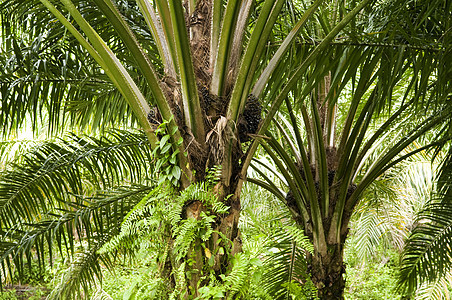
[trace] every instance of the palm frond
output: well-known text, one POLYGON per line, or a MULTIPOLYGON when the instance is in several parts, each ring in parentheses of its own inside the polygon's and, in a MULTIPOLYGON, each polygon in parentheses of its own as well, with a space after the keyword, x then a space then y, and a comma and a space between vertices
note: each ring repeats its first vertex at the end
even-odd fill
MULTIPOLYGON (((70 117, 66 116, 65 112, 71 112, 71 108, 80 107, 85 110, 81 115, 92 115, 93 108, 101 102, 107 111, 111 110, 116 107, 116 113, 108 118, 106 125, 110 122, 119 121, 124 108, 120 106, 120 99, 111 91, 115 89, 106 77, 86 57, 86 53, 78 47, 55 47, 51 48, 45 44, 45 40, 40 36, 26 44, 22 41, 17 43, 14 36, 11 38, 16 46, 12 50, 0 53, 1 68, 5 71, 0 74, 1 94, 1 109, 2 113, 0 119, 3 134, 9 134, 12 130, 16 131, 20 128, 30 124, 33 131, 38 130, 43 119, 49 118, 47 131, 57 133, 65 123, 84 120, 79 116, 69 114, 70 117), (61 95, 67 95, 66 100, 61 100, 61 95), (59 66, 61 60, 65 61, 63 66, 59 66), (108 104, 107 99, 114 101, 108 104), (89 106, 91 110, 86 111, 89 106)), ((108 113, 103 116, 97 116, 98 121, 103 120, 108 117, 108 113)), ((81 123, 83 128, 87 125, 86 121, 81 123)), ((94 127, 98 126, 99 122, 95 122, 94 127)))
MULTIPOLYGON (((61 26, 49 26, 56 21, 39 2, 29 1, 2 1, 2 12, 10 21, 12 34, 1 41, 6 44, 0 53, 0 62, 3 70, 0 81, 2 98, 1 117, 2 131, 6 133, 21 126, 27 118, 34 129, 43 119, 50 118, 48 132, 54 132, 64 126, 76 124, 83 128, 107 128, 115 124, 129 124, 136 121, 120 93, 83 47, 61 26), (29 20, 31 11, 33 15, 33 21, 29 20), (28 31, 33 26, 33 32, 28 31)), ((84 6, 82 10, 87 20, 95 20, 93 24, 100 34, 118 54, 119 58, 128 64, 129 72, 140 87, 146 98, 153 102, 153 97, 144 80, 140 78, 128 51, 123 51, 124 46, 108 25, 105 16, 94 10, 88 13, 90 6, 84 6)), ((143 29, 147 26, 142 18, 134 18, 138 11, 138 6, 125 5, 119 8, 132 28, 138 31, 137 39, 146 47, 148 56, 155 64, 159 61, 155 55, 155 48, 150 41, 150 35, 143 29)))
POLYGON ((14 139, 10 140, 0 141, 0 173, 2 173, 7 166, 15 161, 17 162, 22 153, 28 152, 31 148, 35 147, 38 142, 34 140, 28 139, 25 137, 18 139, 14 139))
POLYGON ((303 287, 304 295, 308 298, 315 297, 316 291, 310 280, 307 266, 306 251, 313 251, 313 246, 301 230, 291 226, 283 227, 287 230, 282 230, 274 234, 265 246, 270 251, 264 261, 265 271, 262 280, 262 284, 265 290, 275 299, 287 299, 291 285, 298 285, 303 287))
POLYGON ((450 268, 450 263, 452 255, 452 221, 450 217, 452 214, 452 207, 451 202, 440 202, 432 200, 421 213, 417 221, 417 225, 412 232, 408 240, 401 259, 401 266, 399 282, 399 289, 410 294, 418 288, 423 282, 431 282, 438 278, 441 278, 450 268))
POLYGON ((313 251, 313 247, 301 229, 297 227, 291 219, 291 214, 281 202, 270 193, 257 187, 253 184, 246 184, 243 193, 244 202, 240 226, 244 236, 244 253, 251 253, 253 257, 259 257, 263 262, 263 274, 258 286, 267 293, 270 299, 287 299, 288 294, 291 287, 297 287, 304 292, 307 299, 316 295, 311 289, 307 267, 306 254, 313 251))
POLYGON ((122 221, 130 211, 151 189, 149 186, 126 186, 107 191, 100 191, 91 196, 79 197, 78 202, 68 203, 68 208, 48 212, 42 215, 38 221, 26 223, 16 224, 12 227, 4 227, 1 232, 0 249, 3 274, 13 274, 13 264, 21 276, 26 264, 32 260, 30 253, 34 251, 41 268, 47 264, 46 260, 47 254, 50 258, 50 264, 55 254, 53 250, 55 245, 61 256, 73 260, 61 284, 55 292, 59 294, 55 298, 63 296, 67 298, 82 289, 86 292, 95 280, 101 280, 102 276, 100 269, 100 264, 110 267, 110 253, 105 253, 101 255, 97 253, 100 248, 110 238, 118 233, 122 221), (67 276, 71 277, 71 282, 67 282, 67 276))
POLYGON ((426 283, 422 284, 416 292, 415 300, 443 300, 450 299, 451 297, 450 287, 452 286, 452 275, 450 271, 442 277, 436 279, 433 283, 426 283))
MULTIPOLYGON (((68 267, 61 276, 60 281, 52 291, 48 297, 48 299, 74 299, 75 295, 79 299, 88 299, 91 291, 92 282, 102 278, 101 267, 99 263, 100 257, 97 253, 98 246, 95 246, 89 249, 83 249, 74 255, 70 261, 68 267)), ((102 260, 106 260, 105 256, 102 260)))
POLYGON ((148 142, 141 133, 133 133, 125 131, 113 131, 107 136, 102 138, 84 137, 79 137, 73 134, 69 135, 67 141, 63 140, 42 143, 20 158, 20 163, 10 165, 0 178, 0 205, 2 226, 10 227, 19 220, 35 221, 43 211, 47 211, 55 207, 64 208, 66 202, 75 197, 93 189, 105 189, 115 185, 122 184, 124 180, 137 183, 143 182, 148 179, 148 171, 145 166, 148 166, 151 159, 148 142))
POLYGON ((375 258, 374 254, 379 250, 390 248, 402 251, 407 238, 415 225, 417 215, 423 210, 431 195, 433 188, 433 174, 435 163, 430 161, 427 153, 420 153, 376 179, 363 193, 362 198, 355 211, 352 220, 352 239, 355 240, 356 253, 363 263, 369 259, 375 258))
POLYGON ((375 255, 375 251, 381 240, 386 230, 385 226, 381 226, 380 219, 376 211, 366 211, 357 222, 353 224, 357 231, 356 236, 357 241, 356 244, 357 251, 357 255, 365 261, 369 260, 375 255))

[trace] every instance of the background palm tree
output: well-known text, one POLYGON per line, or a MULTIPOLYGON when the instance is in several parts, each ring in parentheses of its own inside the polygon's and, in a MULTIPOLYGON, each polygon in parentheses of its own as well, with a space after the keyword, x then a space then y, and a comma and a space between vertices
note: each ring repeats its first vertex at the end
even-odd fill
MULTIPOLYGON (((272 160, 281 180, 281 186, 277 185, 261 172, 262 178, 251 180, 274 193, 291 209, 293 217, 304 230, 314 245, 314 253, 311 259, 312 279, 319 291, 319 297, 327 299, 337 299, 342 297, 344 281, 343 247, 348 234, 350 218, 359 203, 363 193, 380 175, 398 163, 423 150, 443 145, 451 139, 449 132, 451 111, 449 103, 451 89, 449 71, 443 67, 451 62, 446 56, 450 53, 450 4, 443 1, 434 2, 394 1, 368 10, 354 25, 354 31, 344 38, 345 42, 329 47, 309 70, 307 78, 286 99, 286 111, 273 120, 274 130, 268 131, 262 139, 262 146, 272 160), (430 132, 439 133, 435 139, 426 139, 430 132), (414 141, 422 145, 416 148, 408 148, 414 141)), ((269 166, 257 161, 256 169, 269 166)), ((321 23, 324 31, 329 25, 321 23)))

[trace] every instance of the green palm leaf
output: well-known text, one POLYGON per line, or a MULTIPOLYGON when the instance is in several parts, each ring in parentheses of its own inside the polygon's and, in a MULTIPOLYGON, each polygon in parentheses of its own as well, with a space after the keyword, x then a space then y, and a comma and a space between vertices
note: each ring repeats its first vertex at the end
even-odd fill
MULTIPOLYGON (((20 126, 29 117, 34 128, 41 119, 50 118, 49 130, 53 132, 64 125, 79 125, 83 128, 90 126, 89 129, 106 128, 115 124, 126 124, 135 119, 120 93, 83 47, 61 26, 48 26, 56 21, 43 6, 35 2, 26 1, 6 2, 2 2, 2 10, 9 20, 10 31, 17 33, 7 38, 10 47, 6 46, 0 52, 0 62, 4 71, 0 76, 2 100, 0 121, 4 133, 20 126), (21 34, 25 23, 31 10, 36 16, 32 34, 24 38, 21 34)), ((139 78, 135 61, 130 56, 130 52, 124 50, 124 46, 101 13, 93 11, 83 15, 93 23, 100 36, 104 38, 112 49, 118 53, 118 58, 129 65, 128 71, 140 87, 147 99, 154 103, 153 96, 145 81, 139 78)), ((137 38, 146 49, 148 57, 158 64, 158 55, 149 34, 143 29, 147 26, 143 19, 131 17, 139 12, 137 6, 120 7, 126 21, 127 19, 131 27, 140 33, 137 38)), ((162 66, 156 65, 159 70, 162 66)))
POLYGON ((13 274, 12 264, 16 266, 20 277, 26 264, 31 262, 30 252, 36 251, 41 268, 46 264, 45 259, 48 254, 52 260, 54 245, 58 249, 62 257, 67 256, 71 257, 71 265, 63 275, 62 282, 52 294, 57 300, 59 297, 72 298, 75 293, 79 293, 83 289, 87 297, 89 288, 95 280, 102 280, 101 264, 108 267, 111 265, 111 254, 107 253, 100 254, 96 253, 110 238, 119 233, 120 225, 129 211, 152 189, 149 187, 136 185, 132 186, 119 187, 109 191, 100 191, 89 197, 79 197, 77 202, 67 203, 67 209, 61 209, 50 211, 42 216, 36 221, 32 223, 19 223, 9 228, 3 226, 0 243, 1 262, 4 274, 13 274), (71 279, 71 283, 67 284, 68 275, 71 279), (88 243, 86 247, 82 246, 84 242, 88 243))
POLYGON ((82 195, 86 192, 95 189, 102 189, 121 184, 125 180, 138 183, 147 180, 147 170, 142 167, 148 165, 151 160, 149 146, 142 134, 136 134, 125 131, 114 131, 103 138, 81 137, 70 135, 68 141, 44 142, 22 157, 20 164, 13 164, 2 174, 0 184, 0 205, 2 226, 14 223, 21 219, 31 222, 43 211, 61 206, 75 195, 82 195))
POLYGON ((448 203, 431 203, 421 215, 418 220, 418 225, 413 231, 408 241, 402 257, 402 265, 400 273, 400 288, 405 291, 412 292, 423 282, 431 282, 437 278, 441 278, 450 268, 450 264, 452 252, 450 245, 452 245, 452 223, 450 217, 452 213, 452 206, 448 203))

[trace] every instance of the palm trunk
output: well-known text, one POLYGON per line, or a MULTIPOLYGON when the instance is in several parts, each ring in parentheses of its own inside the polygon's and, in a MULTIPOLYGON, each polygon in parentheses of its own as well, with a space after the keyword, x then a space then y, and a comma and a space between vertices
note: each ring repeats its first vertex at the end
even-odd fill
MULTIPOLYGON (((224 198, 231 193, 224 193, 223 186, 221 182, 215 186, 214 191, 225 203, 229 208, 227 215, 214 215, 216 222, 213 232, 207 241, 198 238, 191 243, 190 248, 186 256, 181 259, 176 259, 175 244, 175 239, 168 235, 167 247, 168 251, 160 259, 159 268, 161 278, 166 281, 166 284, 171 291, 177 291, 180 299, 192 299, 200 296, 199 292, 199 288, 210 284, 212 279, 210 275, 214 274, 215 280, 219 283, 223 281, 223 276, 232 270, 232 258, 238 253, 242 251, 242 244, 241 235, 238 227, 240 210, 240 190, 236 184, 235 191, 232 197, 224 198)), ((182 213, 183 219, 192 219, 201 220, 203 213, 208 213, 209 209, 200 201, 194 200, 183 209, 182 213)))
MULTIPOLYGON (((318 297, 321 299, 343 299, 343 295, 346 281, 344 276, 346 268, 343 260, 344 246, 349 230, 349 224, 351 212, 344 214, 342 225, 338 229, 334 229, 335 232, 340 231, 339 236, 335 239, 327 239, 326 246, 321 249, 315 246, 317 244, 313 237, 312 227, 304 225, 305 231, 307 235, 310 239, 314 246, 314 254, 308 254, 308 269, 311 274, 311 278, 318 291, 318 297)), ((331 216, 328 218, 324 218, 323 224, 323 228, 331 228, 331 216)), ((330 211, 334 210, 334 200, 330 211)), ((325 232, 319 234, 326 234, 325 232)))
POLYGON ((345 280, 343 276, 345 272, 345 266, 343 262, 343 246, 340 244, 328 244, 327 246, 328 252, 322 255, 316 251, 309 259, 310 261, 311 279, 318 290, 318 297, 321 299, 343 299, 343 294, 345 286, 345 280))
MULTIPOLYGON (((340 231, 338 237, 334 239, 326 239, 326 245, 319 247, 313 232, 313 228, 307 224, 302 224, 301 218, 296 221, 304 229, 306 234, 314 246, 314 253, 307 256, 308 264, 308 270, 311 275, 311 279, 318 291, 318 295, 319 299, 343 299, 343 295, 346 281, 343 275, 345 274, 345 265, 343 260, 344 246, 349 230, 348 226, 349 224, 351 213, 345 213, 341 227, 333 231, 340 231)), ((324 218, 322 224, 324 228, 331 228, 331 214, 328 218, 324 218)), ((322 234, 326 236, 327 232, 320 232, 316 235, 322 234)), ((334 210, 334 200, 330 211, 334 210)))
MULTIPOLYGON (((241 251, 242 247, 242 243, 238 226, 240 210, 240 198, 235 196, 227 200, 227 205, 230 206, 229 214, 225 216, 216 216, 217 221, 217 226, 213 229, 219 233, 214 232, 208 241, 203 241, 200 239, 195 240, 184 262, 189 262, 185 267, 185 281, 186 287, 185 298, 195 297, 199 296, 198 288, 209 284, 209 279, 208 277, 210 270, 213 270, 218 281, 222 281, 221 275, 226 274, 232 268, 231 261, 233 256, 241 251), (213 265, 209 265, 208 261, 211 255, 213 255, 213 265), (206 253, 202 244, 208 248, 210 253, 206 253), (220 247, 225 250, 219 251, 220 247)), ((201 201, 195 201, 186 207, 185 212, 187 218, 199 219, 201 212, 206 210, 201 201)), ((166 265, 173 270, 177 270, 182 263, 173 260, 171 265, 166 265)), ((175 277, 171 281, 181 281, 175 277)))

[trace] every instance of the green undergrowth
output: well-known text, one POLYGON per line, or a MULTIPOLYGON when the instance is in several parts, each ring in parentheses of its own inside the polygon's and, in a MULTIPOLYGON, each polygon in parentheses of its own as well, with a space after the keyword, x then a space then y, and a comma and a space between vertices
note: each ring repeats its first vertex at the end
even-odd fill
MULTIPOLYGON (((315 299, 316 291, 311 282, 307 272, 304 256, 304 250, 312 251, 312 246, 301 230, 295 227, 287 216, 279 210, 275 203, 267 203, 273 199, 266 199, 267 195, 260 193, 253 189, 244 193, 243 202, 242 220, 240 226, 243 243, 243 252, 234 256, 231 270, 219 278, 211 278, 208 285, 198 289, 200 294, 195 300, 210 299, 264 299, 315 299), (249 200, 253 196, 253 205, 249 200), (290 257, 297 257, 294 262, 290 257)), ((96 292, 97 299, 129 300, 148 299, 179 299, 171 297, 172 292, 166 284, 165 278, 161 278, 155 263, 160 254, 149 247, 142 247, 142 251, 138 252, 134 261, 128 260, 116 263, 113 272, 106 272, 102 284, 102 289, 96 292)), ((113 244, 123 244, 124 238, 117 239, 113 244)), ((147 241, 156 237, 145 235, 147 241)), ((141 245, 147 245, 142 239, 141 245)))
POLYGON ((26 285, 24 286, 13 286, 3 290, 0 294, 0 300, 41 300, 46 298, 48 291, 45 287, 35 286, 30 286, 26 285))
POLYGON ((401 299, 401 296, 396 292, 398 263, 398 255, 396 251, 390 248, 386 249, 380 248, 372 258, 365 260, 359 257, 356 250, 354 241, 351 239, 347 245, 345 252, 346 274, 346 287, 344 292, 346 300, 384 300, 388 299, 395 300, 401 299))
POLYGON ((52 287, 52 281, 55 271, 52 267, 40 268, 37 262, 33 260, 22 269, 20 276, 17 270, 13 276, 13 280, 14 284, 4 285, 0 294, 0 300, 21 300, 25 299, 30 300, 38 300, 45 299, 52 287))
MULTIPOLYGON (((243 243, 243 252, 235 256, 232 270, 220 281, 213 280, 210 285, 199 289, 200 295, 196 300, 209 299, 222 299, 231 287, 237 291, 231 299, 315 299, 316 290, 309 277, 304 256, 307 251, 312 251, 312 246, 300 229, 296 228, 284 208, 271 196, 256 189, 245 187, 242 199, 242 212, 240 226, 243 243)), ((149 229, 155 225, 141 221, 142 235, 120 235, 109 244, 113 248, 126 244, 138 250, 134 257, 118 255, 112 270, 103 269, 103 279, 98 281, 89 298, 93 300, 108 299, 119 300, 170 299, 173 292, 167 285, 167 281, 161 277, 156 262, 161 254, 156 248, 158 236, 153 235, 149 229)), ((352 236, 347 243, 345 254, 346 270, 346 279, 345 300, 364 299, 401 299, 395 291, 398 256, 397 251, 380 248, 372 258, 365 260, 359 255, 352 236)), ((57 284, 61 274, 65 272, 63 259, 55 259, 53 268, 39 271, 37 263, 33 263, 31 269, 26 269, 19 281, 30 289, 17 291, 11 288, 0 293, 0 300, 43 299, 57 284)), ((138 220, 152 220, 148 218, 140 218, 138 207, 131 215, 138 220)))
POLYGON ((150 260, 144 257, 140 257, 134 261, 125 262, 116 264, 115 269, 111 272, 104 272, 105 275, 103 279, 102 287, 103 291, 111 297, 111 299, 119 300, 128 299, 167 299, 169 291, 165 287, 164 282, 158 279, 156 268, 150 263, 150 260))

